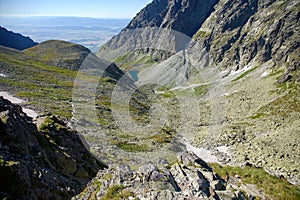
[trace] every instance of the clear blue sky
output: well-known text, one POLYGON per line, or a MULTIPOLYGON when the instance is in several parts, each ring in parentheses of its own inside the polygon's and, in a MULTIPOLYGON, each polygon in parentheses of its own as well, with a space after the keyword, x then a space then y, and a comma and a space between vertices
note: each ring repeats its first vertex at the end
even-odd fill
POLYGON ((0 0, 0 15, 3 16, 75 16, 84 17, 107 18, 131 18, 145 6, 153 0, 0 0))

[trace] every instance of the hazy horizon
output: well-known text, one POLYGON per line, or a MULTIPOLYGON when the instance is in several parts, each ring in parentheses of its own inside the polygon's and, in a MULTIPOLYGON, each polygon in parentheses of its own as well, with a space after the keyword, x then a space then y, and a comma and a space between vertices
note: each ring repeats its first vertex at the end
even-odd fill
POLYGON ((111 20, 130 20, 133 18, 122 18, 106 17, 93 17, 77 16, 58 16, 42 15, 23 15, 25 16, 18 15, 20 16, 16 15, 1 15, 0 13, 0 18, 85 18, 94 19, 111 20))
POLYGON ((153 0, 141 0, 137 1, 125 0, 97 1, 99 0, 76 1, 66 0, 65 1, 55 0, 50 1, 48 0, 43 1, 29 0, 12 0, 8 1, 0 0, 0 17, 37 17, 41 16, 50 17, 85 17, 103 19, 123 19, 132 18, 143 8, 153 0))
POLYGON ((101 45, 102 45, 112 37, 117 34, 129 23, 130 19, 117 19, 81 17, 46 17, 42 16, 38 17, 6 17, 0 16, 0 25, 7 29, 7 30, 27 36, 34 40, 36 42, 41 42, 49 40, 63 40, 83 45, 87 47, 94 52, 97 52, 101 45))

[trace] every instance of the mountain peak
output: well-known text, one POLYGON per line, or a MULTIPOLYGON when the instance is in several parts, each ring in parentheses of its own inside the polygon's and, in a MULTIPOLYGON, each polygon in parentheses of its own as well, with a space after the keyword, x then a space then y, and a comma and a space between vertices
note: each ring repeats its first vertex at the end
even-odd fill
POLYGON ((210 14, 213 10, 213 6, 219 1, 217 0, 208 1, 200 0, 181 0, 177 1, 163 0, 156 0, 149 4, 137 14, 135 18, 131 21, 125 29, 131 29, 142 28, 148 26, 152 27, 169 28, 179 32, 187 35, 191 37, 201 26, 204 21, 210 14))

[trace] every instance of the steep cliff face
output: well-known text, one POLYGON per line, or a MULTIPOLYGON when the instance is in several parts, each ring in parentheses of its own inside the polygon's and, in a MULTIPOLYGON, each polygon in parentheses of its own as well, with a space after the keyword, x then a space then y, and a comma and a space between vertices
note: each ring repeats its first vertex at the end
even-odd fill
POLYGON ((211 1, 183 0, 178 1, 164 0, 154 1, 143 9, 128 25, 123 31, 125 31, 128 29, 132 29, 141 28, 149 26, 165 28, 169 28, 174 30, 185 34, 191 37, 193 36, 213 10, 213 6, 219 1, 215 0, 211 1))
POLYGON ((0 194, 1 198, 16 199, 67 199, 80 192, 87 182, 96 175, 99 169, 103 169, 105 165, 93 157, 91 153, 87 151, 77 133, 66 126, 66 124, 54 116, 50 115, 39 119, 39 129, 32 121, 22 110, 20 106, 12 104, 4 98, 0 97, 0 174, 1 178, 0 185, 0 194))
POLYGON ((160 48, 156 48, 161 44, 168 45, 168 50, 162 50, 163 57, 159 59, 164 59, 178 51, 186 48, 190 39, 197 31, 205 20, 210 14, 214 10, 213 6, 217 3, 217 0, 210 1, 184 0, 176 1, 158 0, 152 2, 136 15, 136 16, 120 34, 112 38, 108 43, 104 45, 100 51, 99 56, 105 58, 105 52, 124 46, 128 45, 130 46, 135 45, 137 50, 139 49, 147 53, 155 53, 154 49, 158 50, 160 48), (179 36, 175 33, 161 33, 159 30, 157 31, 149 29, 151 27, 155 27, 161 29, 167 28, 173 30, 186 36, 186 37, 179 36), (138 46, 142 43, 147 43, 147 41, 154 41, 149 43, 148 49, 143 49, 138 46), (170 41, 168 37, 173 38, 174 36, 174 40, 170 41), (134 32, 138 29, 141 31, 134 32))
MULTIPOLYGON (((191 0, 171 1, 154 1, 137 14, 137 15, 120 34, 112 38, 100 51, 98 55, 105 57, 109 49, 114 50, 129 43, 138 49, 140 44, 148 40, 156 44, 158 49, 163 40, 168 40, 169 34, 166 34, 164 38, 159 34, 150 33, 143 35, 146 31, 142 31, 135 34, 129 31, 136 29, 147 29, 147 27, 167 28, 181 33, 196 40, 198 45, 202 46, 208 51, 216 65, 220 64, 222 68, 229 68, 233 70, 241 69, 252 61, 262 63, 272 59, 276 65, 283 65, 292 70, 298 67, 297 56, 299 52, 299 2, 295 0, 283 1, 275 1, 271 0, 265 1, 252 0, 234 1, 225 0, 215 1, 195 1, 191 0), (132 42, 133 39, 137 41, 132 42)), ((188 41, 187 39, 182 45, 177 42, 170 42, 168 45, 168 50, 170 54, 165 53, 161 60, 164 60, 179 51, 186 48, 188 41)), ((145 49, 142 51, 153 55, 155 51, 145 49)), ((155 45, 148 44, 151 48, 155 48, 155 45)))
POLYGON ((38 44, 28 37, 26 37, 20 34, 9 31, 6 29, 0 26, 0 45, 16 49, 21 50, 34 46, 38 44))
POLYGON ((156 0, 149 4, 137 14, 135 18, 129 23, 125 29, 132 29, 139 28, 147 26, 160 26, 163 20, 163 16, 161 15, 165 14, 166 10, 168 7, 168 0, 156 0))
POLYGON ((291 0, 289 1, 259 1, 255 0, 233 1, 227 1, 221 0, 217 6, 215 7, 216 11, 211 13, 210 17, 208 18, 194 37, 198 42, 203 43, 206 48, 211 54, 217 64, 221 63, 222 67, 226 68, 239 69, 247 65, 252 61, 259 63, 263 63, 270 60, 274 61, 277 66, 283 65, 290 69, 294 70, 298 67, 297 56, 299 52, 299 2, 291 0))

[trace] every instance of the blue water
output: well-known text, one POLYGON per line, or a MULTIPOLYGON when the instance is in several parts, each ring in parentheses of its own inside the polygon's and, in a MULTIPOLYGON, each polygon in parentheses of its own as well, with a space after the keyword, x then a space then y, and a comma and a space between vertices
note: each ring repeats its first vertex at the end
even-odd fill
POLYGON ((137 80, 138 82, 138 71, 134 70, 129 71, 130 74, 132 79, 136 82, 137 80))

